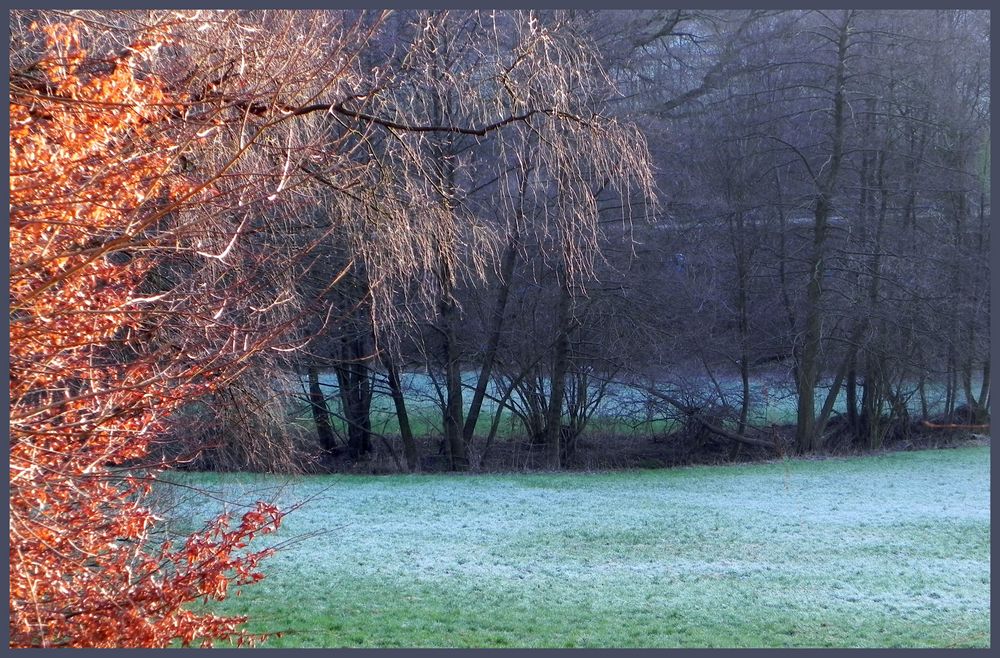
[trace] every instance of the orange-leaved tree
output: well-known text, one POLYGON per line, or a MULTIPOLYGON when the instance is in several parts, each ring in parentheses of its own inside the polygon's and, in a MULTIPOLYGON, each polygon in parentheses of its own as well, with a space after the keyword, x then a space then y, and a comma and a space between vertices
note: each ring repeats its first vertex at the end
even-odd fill
POLYGON ((134 62, 169 39, 168 34, 149 31, 114 58, 88 58, 73 24, 47 27, 43 55, 12 82, 10 96, 10 646, 166 646, 174 642, 210 644, 214 638, 243 638, 238 629, 243 619, 196 612, 186 605, 199 599, 224 598, 229 587, 259 580, 258 564, 268 551, 249 552, 246 546, 255 534, 276 530, 282 515, 274 506, 258 504, 240 518, 221 517, 176 545, 152 539, 151 531, 157 519, 147 505, 155 470, 141 465, 169 415, 186 402, 211 390, 220 374, 178 353, 173 359, 143 348, 153 302, 148 283, 157 261, 147 249, 159 225, 179 201, 190 200, 198 191, 180 175, 170 125, 178 117, 178 102, 153 75, 138 73, 134 62))

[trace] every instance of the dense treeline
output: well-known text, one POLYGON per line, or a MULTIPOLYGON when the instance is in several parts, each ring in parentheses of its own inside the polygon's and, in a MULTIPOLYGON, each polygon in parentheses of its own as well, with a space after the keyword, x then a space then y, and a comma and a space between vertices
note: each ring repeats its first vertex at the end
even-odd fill
POLYGON ((312 226, 286 245, 308 243, 310 256, 293 277, 295 298, 318 300, 314 317, 300 326, 304 347, 289 358, 260 362, 253 381, 286 373, 284 388, 233 387, 203 434, 224 448, 203 454, 194 467, 283 468, 303 464, 348 465, 379 455, 404 471, 434 465, 461 470, 485 463, 501 421, 514 416, 531 465, 558 468, 572 461, 579 438, 589 433, 607 445, 622 428, 592 430, 607 391, 624 384, 642 393, 647 416, 671 419, 668 429, 681 444, 707 435, 729 445, 806 452, 835 446, 872 449, 924 427, 919 421, 981 428, 989 419, 989 22, 986 13, 963 11, 660 11, 636 12, 401 12, 386 17, 357 54, 363 70, 379 71, 377 89, 337 138, 379 178, 366 181, 363 211, 343 201, 360 193, 313 174, 312 226), (786 380, 796 402, 793 437, 754 420, 754 381, 777 374, 786 380), (428 432, 442 440, 428 444, 412 426, 407 372, 423 372, 431 383, 440 415, 428 432), (399 433, 372 426, 373 399, 392 399, 399 433), (738 392, 717 382, 738 379, 738 392), (253 413, 274 406, 268 419, 253 413))
MULTIPOLYGON (((237 13, 197 15, 225 36, 213 50, 188 51, 189 73, 164 58, 155 67, 243 125, 179 160, 196 175, 224 167, 227 151, 258 118, 281 121, 242 155, 246 175, 256 166, 277 182, 242 207, 235 238, 224 224, 204 230, 202 254, 232 252, 225 261, 165 255, 158 268, 164 279, 233 271, 227 295, 261 302, 228 305, 225 313, 264 329, 282 323, 287 351, 257 350, 225 387, 182 412, 185 441, 167 452, 194 467, 276 469, 359 461, 377 452, 403 470, 418 470, 430 444, 448 468, 465 469, 494 444, 500 419, 516 418, 535 465, 564 466, 611 388, 625 384, 642 393, 646 417, 672 418, 676 429, 761 448, 781 441, 774 428, 754 421, 754 383, 762 374, 783 376, 795 397, 793 450, 822 450, 830 443, 871 449, 909 433, 919 420, 980 427, 989 420, 989 19, 976 11, 654 11, 541 12, 237 13), (441 411, 431 430, 441 443, 416 445, 407 372, 425 373, 441 411), (294 42, 298 59, 288 80, 248 67, 248 52, 291 71, 281 52, 294 42), (385 434, 372 424, 373 403, 391 399, 399 430, 385 434), (338 77, 326 70, 337 57, 344 63, 338 77), (719 385, 719 378, 738 381, 738 392, 719 385)), ((142 20, 131 14, 80 14, 96 40, 113 43, 142 20)), ((230 216, 231 194, 210 209, 230 216)))
MULTIPOLYGON (((464 469, 485 398, 520 420, 524 438, 538 451, 534 463, 558 468, 568 460, 608 384, 629 384, 647 393, 647 404, 687 426, 737 444, 765 446, 779 435, 750 421, 753 382, 760 373, 784 372, 796 398, 794 451, 823 450, 828 442, 868 449, 907 435, 919 420, 980 427, 989 419, 989 20, 981 11, 666 11, 535 13, 529 17, 588 56, 573 69, 577 79, 544 82, 574 95, 574 111, 641 127, 634 150, 655 173, 657 199, 610 185, 582 158, 569 191, 560 187, 565 176, 537 159, 548 139, 531 131, 477 137, 434 132, 420 142, 454 219, 447 238, 435 242, 429 298, 398 288, 391 319, 365 307, 375 269, 356 263, 339 293, 345 320, 313 341, 297 363, 301 372, 334 369, 337 387, 324 387, 314 375, 312 408, 319 428, 328 422, 321 399, 335 394, 349 459, 392 448, 370 425, 371 389, 388 386, 395 402, 407 469, 419 465, 399 381, 399 369, 424 371, 439 390, 441 448, 451 468, 464 469), (716 374, 738 378, 737 395, 718 390, 680 395, 691 380, 715 380, 716 374), (580 206, 596 211, 596 220, 580 221, 580 206)), ((518 46, 492 41, 486 53, 482 31, 499 29, 476 13, 398 15, 385 35, 395 46, 377 66, 407 72, 405 108, 438 125, 460 123, 482 90, 462 86, 518 46)), ((569 65, 548 53, 535 64, 541 75, 558 75, 569 65)), ((495 426, 477 443, 492 445, 495 426)), ((577 143, 561 145, 576 159, 577 143)))

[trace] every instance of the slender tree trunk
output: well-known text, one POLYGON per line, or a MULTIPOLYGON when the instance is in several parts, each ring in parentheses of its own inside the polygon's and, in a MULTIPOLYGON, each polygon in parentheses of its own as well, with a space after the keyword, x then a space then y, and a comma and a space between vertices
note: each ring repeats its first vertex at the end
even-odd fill
MULTIPOLYGON (((857 221, 858 251, 867 249, 869 228, 871 224, 871 210, 874 184, 872 171, 875 155, 871 149, 866 149, 862 156, 858 179, 859 197, 857 212, 857 221)), ((856 440, 861 434, 861 420, 858 407, 857 382, 858 370, 858 353, 866 354, 869 346, 856 343, 850 347, 850 360, 846 377, 846 410, 849 432, 856 440)), ((878 289, 865 285, 865 268, 859 265, 854 276, 854 286, 857 296, 854 305, 859 316, 855 319, 858 339, 867 332, 871 323, 871 317, 875 310, 872 301, 872 296, 878 289)), ((867 120, 863 122, 862 144, 874 145, 876 138, 875 134, 877 109, 875 97, 869 96, 866 100, 866 114, 867 120)), ((876 281, 877 275, 872 271, 872 281, 876 281)))
POLYGON ((991 360, 988 356, 983 362, 983 371, 978 403, 980 411, 980 416, 976 422, 980 423, 984 423, 988 422, 990 416, 989 412, 990 394, 990 374, 991 360))
POLYGON ((925 419, 929 419, 929 405, 926 390, 926 377, 922 371, 918 385, 918 392, 920 400, 922 417, 925 419))
POLYGON ((396 413, 408 471, 412 473, 417 471, 419 467, 419 458, 409 419, 404 396, 401 386, 400 376, 398 368, 394 361, 384 354, 382 360, 387 372, 387 378, 396 413))
POLYGON ((875 369, 872 363, 873 359, 872 355, 866 355, 865 380, 862 389, 861 411, 859 420, 860 432, 859 438, 862 446, 869 449, 874 448, 877 441, 878 429, 878 420, 882 406, 878 402, 877 388, 878 384, 875 369))
POLYGON ((749 274, 746 259, 744 236, 745 227, 740 213, 737 222, 737 229, 739 233, 737 261, 737 279, 738 283, 737 300, 739 338, 740 342, 740 370, 742 389, 742 400, 738 424, 738 434, 742 435, 746 433, 750 402, 750 363, 749 344, 750 332, 748 292, 749 280, 749 274))
MULTIPOLYGON (((744 236, 745 227, 742 212, 736 212, 736 225, 732 240, 736 263, 737 287, 737 320, 740 344, 739 367, 741 382, 741 403, 738 423, 737 434, 744 435, 747 429, 750 403, 750 363, 749 342, 750 326, 749 322, 748 295, 749 275, 746 261, 747 257, 744 236)), ((743 447, 741 442, 734 442, 730 454, 730 459, 735 459, 743 447)))
POLYGON ((321 449, 326 453, 330 453, 335 448, 335 440, 325 396, 320 385, 318 368, 311 365, 308 369, 309 393, 310 405, 321 449))
POLYGON ((971 424, 984 424, 987 416, 985 405, 986 399, 989 389, 986 379, 989 375, 989 360, 984 362, 984 380, 981 385, 979 397, 974 393, 972 385, 973 365, 971 360, 962 366, 962 383, 969 412, 969 417, 967 422, 971 424))
MULTIPOLYGON (((973 422, 977 424, 987 423, 989 419, 990 375, 991 358, 988 351, 986 357, 983 361, 982 379, 977 404, 977 417, 973 422)), ((985 213, 986 201, 985 193, 983 191, 980 195, 979 210, 979 225, 978 248, 982 255, 988 256, 988 245, 985 238, 989 229, 987 217, 985 213)), ((984 317, 989 319, 991 308, 991 292, 988 285, 984 288, 984 317)))
POLYGON ((806 291, 806 305, 804 335, 803 342, 798 361, 796 444, 799 452, 808 452, 819 448, 818 441, 815 430, 815 389, 817 385, 820 369, 819 359, 822 335, 822 284, 825 260, 823 253, 829 209, 828 201, 822 193, 816 205, 813 253, 809 263, 810 273, 806 291))
MULTIPOLYGON (((781 180, 777 169, 774 170, 775 190, 779 220, 779 229, 778 240, 779 244, 778 267, 779 282, 782 304, 785 310, 786 318, 788 324, 789 336, 793 337, 797 334, 796 327, 797 323, 795 311, 790 296, 787 271, 786 265, 788 261, 787 236, 788 229, 786 216, 783 208, 781 180)), ((797 354, 796 355, 796 365, 792 371, 796 386, 798 385, 798 377, 797 354)), ((793 342, 793 353, 798 351, 792 338, 793 342)))
POLYGON ((569 343, 571 300, 571 294, 563 272, 560 272, 561 286, 556 317, 556 337, 553 349, 549 402, 546 415, 546 425, 547 462, 550 469, 561 469, 561 431, 562 409, 565 395, 566 379, 569 367, 569 343))
MULTIPOLYGON (((741 350, 740 369, 742 399, 738 423, 737 435, 745 435, 748 424, 749 409, 750 403, 750 373, 749 354, 744 342, 744 346, 741 350)), ((734 460, 739 456, 742 449, 742 442, 734 442, 729 454, 729 459, 734 460)))
POLYGON ((861 330, 856 329, 854 334, 851 338, 851 344, 848 348, 848 353, 845 357, 843 362, 836 374, 833 382, 825 400, 816 423, 816 431, 817 435, 822 435, 831 416, 837 399, 843 386, 844 380, 855 359, 855 345, 861 330))
POLYGON ((367 368, 361 363, 343 363, 335 366, 348 434, 348 451, 352 459, 358 459, 371 452, 370 403, 370 384, 367 368))
MULTIPOLYGON (((981 413, 980 421, 986 423, 989 417, 990 377, 990 365, 991 359, 988 349, 987 354, 983 362, 983 372, 979 398, 979 405, 981 413)), ((986 199, 985 191, 980 196, 980 212, 979 249, 981 253, 988 256, 988 245, 985 239, 988 230, 988 221, 985 213, 986 199)), ((991 308, 991 292, 988 284, 984 291, 985 318, 989 319, 991 308)))
POLYGON ((837 59, 834 78, 833 115, 831 138, 831 152, 824 177, 820 182, 814 213, 813 249, 809 262, 809 277, 806 290, 804 338, 798 365, 796 446, 801 453, 821 448, 822 438, 816 433, 815 400, 815 390, 820 372, 820 357, 823 317, 822 307, 823 295, 822 286, 825 273, 825 254, 829 215, 831 211, 831 199, 836 186, 843 153, 845 124, 845 95, 846 61, 852 12, 845 10, 844 19, 839 32, 837 59))
MULTIPOLYGON (((986 398, 985 394, 988 390, 987 380, 989 373, 989 361, 988 356, 984 364, 984 378, 980 390, 978 398, 973 392, 972 380, 974 373, 976 361, 977 345, 976 313, 971 309, 966 320, 966 355, 963 360, 962 381, 970 416, 968 422, 972 424, 983 424, 988 414, 985 407, 986 398)), ((980 202, 978 252, 977 256, 982 257, 985 244, 984 235, 986 231, 984 209, 985 200, 981 198, 980 202)), ((986 317, 989 317, 989 286, 984 286, 986 295, 983 301, 986 317)), ((977 281, 979 276, 972 276, 973 282, 969 287, 973 292, 981 289, 977 281)))
POLYGON ((502 417, 501 412, 514 390, 513 386, 507 388, 503 396, 497 402, 497 411, 494 415, 491 424, 484 446, 479 458, 478 467, 481 471, 484 467, 490 450, 497 433, 502 417))
MULTIPOLYGON (((438 308, 442 342, 441 351, 445 373, 445 398, 443 412, 444 443, 448 456, 450 470, 466 471, 469 466, 467 447, 463 437, 463 392, 461 376, 461 352, 457 340, 460 315, 454 295, 454 276, 457 254, 457 220, 451 217, 437 238, 437 277, 440 288, 438 308)), ((456 144, 452 135, 442 135, 431 142, 430 149, 436 182, 440 190, 439 202, 452 216, 455 209, 455 166, 456 144)), ((430 33, 428 37, 434 56, 430 60, 432 74, 436 79, 451 69, 452 62, 449 39, 430 33)), ((452 112, 461 101, 450 94, 430 93, 430 116, 439 123, 453 121, 452 112)))
POLYGON ((953 343, 949 344, 947 359, 947 374, 945 404, 945 413, 949 420, 953 422, 957 396, 957 370, 955 349, 953 343))
POLYGON ((886 370, 887 366, 884 355, 869 352, 866 356, 865 373, 865 381, 862 390, 862 407, 860 420, 862 445, 869 449, 881 448, 884 432, 883 408, 888 396, 890 383, 886 370))
POLYGON ((471 442, 490 380, 502 332, 505 312, 508 301, 517 254, 518 237, 515 231, 510 236, 502 258, 500 286, 493 312, 491 327, 478 378, 463 429, 463 437, 467 446, 471 442))
POLYGON ((358 393, 357 398, 357 417, 360 422, 359 440, 361 451, 366 454, 371 453, 373 449, 371 418, 372 384, 372 374, 367 363, 371 352, 365 348, 363 352, 359 349, 355 356, 357 360, 353 365, 353 373, 356 383, 358 393))
MULTIPOLYGON (((882 426, 881 409, 889 383, 885 357, 879 354, 872 354, 873 350, 878 348, 870 345, 866 349, 865 389, 863 393, 861 419, 859 423, 861 443, 869 448, 875 448, 881 445, 882 426)), ((883 246, 887 215, 888 190, 884 178, 885 150, 879 152, 872 182, 878 185, 880 196, 879 210, 876 216, 871 259, 869 265, 870 276, 866 300, 869 313, 865 321, 870 327, 873 323, 872 316, 878 312, 881 293, 881 275, 883 267, 883 246)), ((875 329, 875 335, 884 334, 884 321, 881 330, 875 329)))
MULTIPOLYGON (((961 369, 961 382, 966 401, 966 405, 968 409, 968 424, 976 423, 979 416, 978 401, 972 389, 973 361, 971 357, 972 343, 974 339, 970 335, 968 339, 968 346, 969 354, 962 364, 961 369)), ((972 330, 970 326, 968 334, 972 334, 972 330)))
POLYGON ((846 408, 846 412, 849 431, 854 435, 857 435, 858 425, 857 394, 857 349, 851 351, 850 363, 847 372, 845 386, 846 408))
POLYGON ((461 471, 467 470, 469 465, 465 442, 463 436, 463 397, 460 355, 457 343, 457 331, 458 313, 450 289, 444 293, 439 308, 443 334, 443 356, 445 361, 446 399, 443 421, 446 445, 448 449, 451 469, 461 471))

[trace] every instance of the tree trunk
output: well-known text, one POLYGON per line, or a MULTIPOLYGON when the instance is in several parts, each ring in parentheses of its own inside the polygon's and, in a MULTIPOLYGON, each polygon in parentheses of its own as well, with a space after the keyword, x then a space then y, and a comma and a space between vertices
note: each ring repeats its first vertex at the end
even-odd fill
POLYGON ((864 384, 862 390, 861 414, 859 423, 861 430, 860 438, 863 446, 869 449, 875 449, 881 446, 884 432, 882 427, 883 423, 882 412, 886 395, 887 382, 884 373, 885 367, 882 358, 870 352, 866 357, 864 384))
POLYGON ((335 367, 342 400, 344 417, 347 425, 349 454, 352 459, 359 459, 372 451, 370 407, 371 401, 371 387, 370 374, 365 360, 369 357, 366 336, 359 332, 352 335, 345 335, 342 339, 342 347, 341 360, 335 367))
POLYGON ((796 446, 799 452, 807 452, 821 448, 821 438, 816 434, 815 401, 815 388, 819 379, 823 320, 822 303, 823 294, 822 287, 825 270, 825 256, 827 233, 832 197, 836 187, 843 154, 845 123, 845 96, 846 62, 852 12, 845 10, 844 19, 839 31, 837 49, 837 59, 833 83, 833 109, 830 156, 823 179, 817 182, 819 188, 814 210, 813 250, 809 262, 809 278, 806 289, 804 338, 798 361, 796 446))
POLYGON ((310 405, 321 449, 328 454, 335 448, 335 439, 324 394, 320 385, 318 368, 311 365, 308 369, 309 393, 310 405))
MULTIPOLYGON (((963 263, 966 255, 963 251, 963 234, 966 222, 967 207, 965 193, 959 189, 948 193, 949 204, 954 226, 954 231, 952 244, 954 252, 950 286, 953 292, 964 291, 963 263)), ((958 344, 962 319, 962 308, 956 312, 949 313, 950 325, 948 334, 950 338, 949 355, 949 418, 953 415, 955 407, 958 403, 959 386, 963 384, 960 379, 968 355, 960 355, 958 344)), ((952 166, 958 170, 962 165, 961 152, 952 154, 952 166)))
POLYGON ((952 422, 955 409, 957 394, 957 371, 955 349, 953 343, 949 344, 947 359, 947 375, 945 401, 945 414, 952 422))
POLYGON ((846 406, 846 412, 848 427, 851 434, 857 435, 858 425, 857 394, 857 349, 851 351, 851 359, 846 376, 845 388, 846 406))
MULTIPOLYGON (((797 334, 797 323, 795 311, 792 303, 789 289, 787 268, 788 256, 787 239, 788 227, 787 218, 783 209, 781 178, 776 167, 774 171, 775 191, 779 221, 778 246, 778 265, 779 289, 788 327, 790 340, 797 334)), ((798 370, 797 366, 791 370, 797 387, 798 380, 798 370)), ((793 342, 793 353, 795 348, 793 342)))
POLYGON ((553 349, 549 400, 546 417, 547 466, 552 469, 561 469, 561 430, 562 410, 565 393, 565 387, 569 366, 569 342, 571 301, 571 293, 564 278, 564 273, 560 272, 561 285, 556 318, 556 337, 553 349))
POLYGON ((797 363, 797 410, 796 445, 799 452, 803 453, 813 451, 819 447, 815 429, 815 390, 818 380, 820 369, 819 359, 822 335, 822 311, 820 306, 822 299, 822 282, 825 260, 824 253, 829 206, 825 195, 821 194, 815 209, 815 226, 813 252, 809 264, 810 273, 806 291, 806 306, 803 344, 799 352, 797 363))
POLYGON ((988 421, 990 416, 989 411, 991 385, 990 384, 990 376, 991 358, 988 356, 983 363, 983 372, 978 403, 981 414, 979 421, 984 423, 988 421))
POLYGON ((857 341, 860 336, 860 327, 857 327, 850 338, 850 344, 848 348, 848 353, 836 374, 830 390, 827 395, 817 420, 815 431, 821 437, 832 414, 834 406, 848 372, 852 369, 855 358, 855 353, 857 341))
MULTIPOLYGON (((741 403, 737 431, 737 435, 744 435, 747 429, 750 403, 750 364, 749 343, 748 275, 743 240, 743 234, 744 226, 741 213, 736 224, 739 232, 739 239, 734 241, 734 247, 736 251, 737 285, 737 304, 740 351, 739 365, 741 384, 741 403)), ((742 443, 734 442, 730 455, 730 459, 735 459, 742 448, 742 443)))
POLYGON ((492 323, 477 382, 463 429, 463 437, 467 446, 471 442, 490 380, 502 331, 505 312, 509 296, 517 253, 518 236, 514 231, 509 238, 503 256, 501 267, 501 279, 492 318, 492 323))
POLYGON ((921 406, 921 414, 924 419, 929 418, 929 404, 926 391, 926 377, 925 372, 922 368, 918 386, 918 390, 921 406))
MULTIPOLYGON (((856 217, 858 251, 863 251, 867 248, 869 228, 871 223, 871 210, 874 184, 873 165, 876 156, 871 148, 864 150, 858 177, 859 198, 856 217)), ((861 433, 857 391, 858 361, 857 356, 859 351, 865 353, 868 349, 856 343, 851 346, 850 359, 846 376, 846 411, 848 427, 851 436, 858 437, 861 433)), ((854 306, 859 316, 855 319, 858 339, 871 325, 871 316, 875 311, 872 294, 878 290, 869 285, 865 294, 865 269, 860 263, 855 272, 854 286, 857 296, 854 306)), ((877 106, 875 96, 869 96, 866 100, 865 114, 867 118, 862 125, 861 143, 874 146, 876 140, 877 106)), ((872 272, 872 281, 875 281, 876 273, 872 272)), ((869 50, 873 46, 869 41, 869 50)))
POLYGON ((738 234, 734 239, 734 247, 736 254, 737 281, 738 287, 737 298, 738 323, 740 346, 740 371, 742 390, 742 400, 738 425, 737 434, 742 435, 746 433, 750 402, 750 363, 749 344, 750 332, 748 291, 749 283, 749 275, 746 248, 744 238, 745 227, 741 211, 736 218, 736 226, 738 234))
MULTIPOLYGON (((978 400, 976 400, 976 417, 972 422, 979 424, 988 422, 989 418, 990 370, 990 356, 988 351, 983 363, 982 380, 978 400)), ((985 213, 986 201, 985 191, 980 194, 979 213, 979 226, 978 247, 981 257, 988 257, 989 253, 986 238, 988 230, 988 219, 985 213)), ((989 318, 991 302, 991 293, 988 283, 983 288, 984 317, 989 318)), ((975 346, 970 345, 970 361, 974 360, 972 354, 975 346)))
MULTIPOLYGON (((877 346, 867 345, 866 350, 865 383, 862 399, 862 408, 858 426, 859 431, 857 435, 865 447, 873 449, 881 446, 884 433, 882 414, 882 403, 886 398, 889 385, 886 358, 883 354, 875 353, 877 346)), ((880 204, 876 219, 871 258, 869 266, 870 276, 866 300, 869 313, 865 321, 872 330, 873 335, 885 335, 886 329, 884 320, 877 324, 873 321, 873 317, 878 311, 880 304, 883 263, 883 248, 888 206, 888 191, 884 177, 885 150, 878 152, 877 163, 872 182, 878 185, 880 196, 880 204)))
POLYGON ((446 446, 448 450, 451 470, 466 471, 469 465, 465 442, 463 436, 463 392, 462 388, 460 355, 457 343, 456 326, 458 320, 456 307, 450 290, 446 290, 443 294, 439 309, 443 332, 443 356, 445 361, 446 399, 443 420, 446 446))
POLYGON ((390 357, 383 355, 383 364, 387 371, 387 378, 396 413, 408 471, 412 473, 417 471, 419 467, 419 459, 409 420, 405 402, 405 398, 402 391, 398 367, 390 357))

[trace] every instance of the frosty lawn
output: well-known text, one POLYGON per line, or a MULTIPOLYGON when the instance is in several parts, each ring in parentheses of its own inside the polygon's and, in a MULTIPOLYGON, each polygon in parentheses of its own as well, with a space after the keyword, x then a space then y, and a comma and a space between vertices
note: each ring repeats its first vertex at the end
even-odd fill
MULTIPOLYGON (((850 459, 792 460, 771 464, 592 474, 453 476, 320 476, 293 479, 242 475, 172 474, 173 478, 240 502, 272 495, 279 484, 283 503, 319 496, 288 517, 277 541, 320 530, 326 533, 286 548, 266 564, 267 579, 216 607, 221 612, 251 615, 250 631, 284 633, 264 646, 486 646, 499 647, 570 646, 724 647, 785 646, 911 647, 989 646, 990 574, 989 448, 978 447, 850 459)), ((171 488, 181 500, 173 514, 198 519, 220 503, 171 488)))

